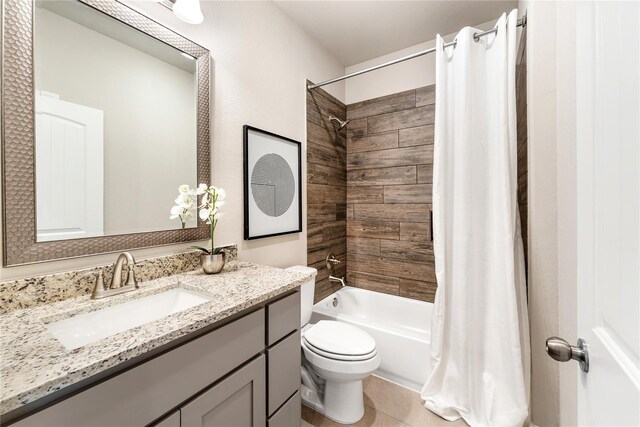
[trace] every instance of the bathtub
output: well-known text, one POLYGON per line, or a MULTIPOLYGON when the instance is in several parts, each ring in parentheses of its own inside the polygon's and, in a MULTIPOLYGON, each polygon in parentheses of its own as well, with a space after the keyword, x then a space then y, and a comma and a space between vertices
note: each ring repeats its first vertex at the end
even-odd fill
POLYGON ((352 324, 362 329, 374 338, 378 352, 381 357, 380 368, 373 374, 417 391, 422 388, 430 372, 430 326, 433 304, 401 297, 366 290, 347 286, 341 289, 315 304, 313 308, 311 323, 323 320, 336 320, 352 324), (338 302, 334 308, 334 299, 338 302))

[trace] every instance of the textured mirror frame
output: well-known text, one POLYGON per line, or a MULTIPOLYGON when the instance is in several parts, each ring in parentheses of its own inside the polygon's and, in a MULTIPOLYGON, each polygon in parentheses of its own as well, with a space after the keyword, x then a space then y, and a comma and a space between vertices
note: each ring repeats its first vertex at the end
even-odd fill
MULTIPOLYGON (((33 71, 33 24, 34 0, 2 0, 2 7, 2 174, 3 266, 11 266, 60 259, 207 239, 209 235, 208 226, 199 219, 197 228, 169 230, 47 242, 36 242, 35 164, 34 76, 33 71)), ((198 182, 210 182, 210 59, 209 51, 136 11, 114 0, 78 0, 197 59, 197 172, 198 182)))

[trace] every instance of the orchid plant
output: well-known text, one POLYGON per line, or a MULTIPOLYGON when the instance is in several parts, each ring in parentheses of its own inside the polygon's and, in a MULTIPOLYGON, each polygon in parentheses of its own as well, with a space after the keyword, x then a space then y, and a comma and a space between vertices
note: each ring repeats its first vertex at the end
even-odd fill
POLYGON ((208 186, 207 184, 201 183, 195 192, 197 196, 202 196, 200 205, 198 206, 199 210, 199 218, 204 221, 210 226, 211 248, 210 250, 199 246, 191 246, 194 248, 198 249, 207 254, 212 255, 218 254, 227 246, 217 247, 214 246, 214 234, 218 221, 224 214, 219 210, 225 203, 226 193, 224 189, 215 187, 214 185, 208 186))
POLYGON ((176 205, 171 208, 170 215, 170 219, 180 218, 183 230, 186 226, 186 223, 192 219, 193 219, 196 206, 196 192, 189 187, 189 185, 183 184, 178 189, 179 193, 175 201, 176 205))

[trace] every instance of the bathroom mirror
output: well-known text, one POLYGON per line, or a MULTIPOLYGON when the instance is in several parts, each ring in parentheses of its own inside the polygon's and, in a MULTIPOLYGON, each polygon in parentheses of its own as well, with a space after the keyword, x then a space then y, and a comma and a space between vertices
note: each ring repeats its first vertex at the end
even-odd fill
POLYGON ((3 208, 4 266, 203 239, 208 237, 206 225, 198 220, 195 207, 185 216, 170 215, 180 185, 186 184, 193 188, 210 180, 209 152, 209 51, 115 0, 6 0, 3 17, 3 147, 3 208))

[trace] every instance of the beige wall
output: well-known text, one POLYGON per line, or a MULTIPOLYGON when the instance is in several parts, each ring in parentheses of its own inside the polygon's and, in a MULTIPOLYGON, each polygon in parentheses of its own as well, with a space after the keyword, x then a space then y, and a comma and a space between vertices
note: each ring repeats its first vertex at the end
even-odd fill
MULTIPOLYGON (((154 2, 135 1, 130 3, 153 19, 211 50, 212 77, 212 168, 213 182, 227 190, 226 216, 220 221, 216 235, 216 243, 239 243, 239 259, 281 267, 296 264, 306 265, 306 232, 248 242, 243 241, 242 142, 242 125, 248 124, 290 137, 303 143, 303 158, 306 158, 306 94, 305 79, 320 81, 344 73, 344 67, 323 47, 309 36, 283 13, 278 6, 270 2, 202 2, 206 22, 195 26, 180 22, 169 10, 154 2)), ((91 266, 114 261, 114 254, 0 269, 0 280, 91 266)), ((191 244, 183 244, 135 251, 134 255, 139 259, 183 250, 191 244)), ((344 100, 344 85, 336 84, 326 89, 340 100, 344 100)))
MULTIPOLYGON (((576 125, 576 59, 575 55, 576 45, 576 2, 557 2, 557 18, 556 22, 558 103, 556 120, 557 124, 557 141, 558 237, 558 335, 573 343, 577 338, 577 237, 576 219, 577 215, 577 169, 576 146, 577 142, 576 125)), ((577 412, 578 367, 567 363, 559 365, 559 425, 564 426, 578 425, 577 412)))
POLYGON ((169 212, 181 184, 196 185, 197 173, 196 159, 195 74, 159 59, 45 9, 36 6, 35 45, 34 52, 36 89, 57 94, 62 100, 98 109, 104 112, 104 235, 181 228, 179 220, 169 218, 169 212))
POLYGON ((528 21, 527 33, 529 158, 529 296, 532 362, 531 417, 533 423, 539 426, 569 426, 577 424, 577 406, 576 402, 577 380, 575 363, 557 363, 546 355, 544 343, 547 337, 555 335, 563 337, 573 343, 576 339, 576 275, 575 252, 576 248, 575 209, 576 184, 575 175, 575 2, 550 2, 520 1, 519 10, 527 9, 528 21))
MULTIPOLYGON (((427 53, 427 55, 349 79, 345 86, 345 103, 350 104, 430 85, 435 84, 435 55, 427 53)), ((435 39, 385 55, 345 68, 346 72, 350 73, 393 60, 424 50, 435 47, 435 39)), ((497 15, 495 20, 473 26, 479 29, 484 30, 492 28, 499 17, 497 15)), ((442 37, 448 42, 455 38, 456 32, 442 37)))

